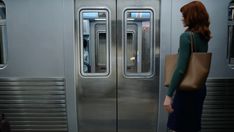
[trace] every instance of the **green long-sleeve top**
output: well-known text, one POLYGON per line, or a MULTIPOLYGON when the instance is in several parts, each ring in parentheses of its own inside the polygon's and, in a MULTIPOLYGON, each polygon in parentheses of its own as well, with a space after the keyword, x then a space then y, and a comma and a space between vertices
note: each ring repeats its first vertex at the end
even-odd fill
MULTIPOLYGON (((187 69, 187 68, 191 53, 191 36, 192 32, 191 32, 185 31, 187 32, 182 33, 180 37, 180 44, 178 52, 178 58, 175 71, 174 71, 170 84, 167 94, 168 96, 172 97, 175 90, 179 87, 180 83, 182 80, 187 69)), ((193 33, 194 43, 196 53, 197 52, 207 52, 208 48, 208 41, 203 38, 202 36, 197 33, 193 33)))

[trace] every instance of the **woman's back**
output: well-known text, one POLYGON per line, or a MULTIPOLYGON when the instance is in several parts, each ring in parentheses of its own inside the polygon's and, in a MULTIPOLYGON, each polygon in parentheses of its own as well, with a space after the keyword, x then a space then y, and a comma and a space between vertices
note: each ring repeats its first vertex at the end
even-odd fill
POLYGON ((194 33, 194 39, 195 51, 198 52, 207 52, 208 50, 208 41, 203 38, 200 34, 196 33, 194 33))

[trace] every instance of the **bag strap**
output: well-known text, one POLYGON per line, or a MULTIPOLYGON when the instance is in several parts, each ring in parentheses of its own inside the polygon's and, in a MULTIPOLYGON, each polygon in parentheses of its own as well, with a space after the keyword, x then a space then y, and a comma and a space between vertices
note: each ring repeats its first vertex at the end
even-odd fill
POLYGON ((195 49, 194 39, 194 35, 192 31, 190 34, 191 50, 191 54, 192 52, 196 52, 195 51, 196 47, 195 49))

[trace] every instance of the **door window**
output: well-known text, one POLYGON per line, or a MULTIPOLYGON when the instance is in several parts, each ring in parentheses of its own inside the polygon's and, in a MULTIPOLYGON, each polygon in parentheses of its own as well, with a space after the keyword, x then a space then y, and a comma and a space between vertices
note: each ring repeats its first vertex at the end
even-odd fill
POLYGON ((2 68, 6 66, 7 62, 7 48, 6 33, 6 10, 5 5, 1 0, 0 2, 0 68, 2 68))
POLYGON ((81 60, 80 58, 81 62, 80 61, 81 67, 81 74, 84 76, 104 76, 108 75, 110 71, 109 62, 110 43, 109 42, 109 14, 107 10, 86 10, 84 9, 80 11, 80 36, 81 34, 80 39, 81 37, 79 48, 80 46, 81 60))
POLYGON ((234 64, 234 25, 230 25, 228 31, 229 29, 229 35, 228 50, 228 56, 227 54, 228 57, 229 66, 230 64, 233 68, 234 64))
POLYGON ((124 46, 123 44, 124 50, 124 72, 125 76, 130 77, 137 77, 141 76, 144 77, 148 76, 152 76, 153 72, 154 72, 153 65, 154 63, 153 58, 154 52, 153 47, 154 49, 153 40, 153 12, 150 10, 125 10, 124 15, 124 29, 123 27, 124 35, 124 46))

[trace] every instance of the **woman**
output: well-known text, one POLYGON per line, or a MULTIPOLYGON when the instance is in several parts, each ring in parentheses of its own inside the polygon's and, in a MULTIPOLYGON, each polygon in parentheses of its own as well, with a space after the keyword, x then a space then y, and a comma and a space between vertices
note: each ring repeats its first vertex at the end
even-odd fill
POLYGON ((191 53, 191 35, 193 35, 193 38, 196 52, 207 52, 208 48, 208 43, 211 37, 210 35, 211 33, 209 29, 210 22, 209 21, 209 16, 204 5, 199 1, 193 1, 183 6, 180 10, 183 16, 183 21, 184 27, 187 27, 186 31, 181 34, 180 38, 179 57, 177 62, 177 66, 173 74, 167 94, 164 101, 164 107, 166 111, 170 113, 169 116, 167 126, 171 131, 182 132, 197 132, 201 130, 201 117, 203 104, 206 94, 206 88, 205 83, 200 90, 192 92, 180 91, 178 88, 187 68, 189 60, 191 53), (172 97, 175 91, 175 95, 172 104, 172 97))

